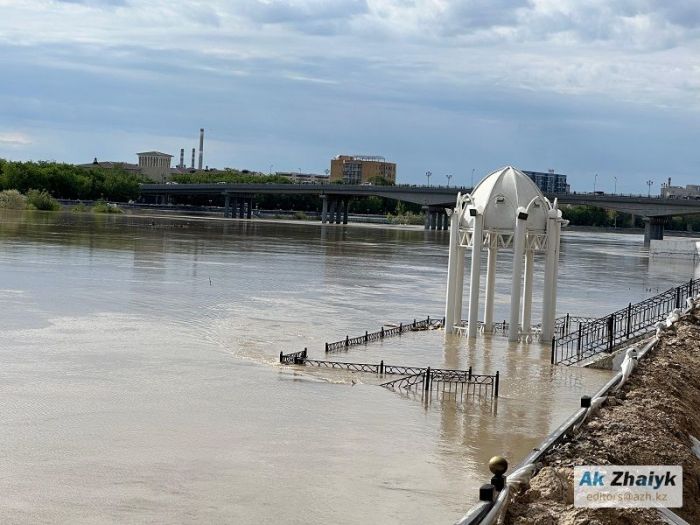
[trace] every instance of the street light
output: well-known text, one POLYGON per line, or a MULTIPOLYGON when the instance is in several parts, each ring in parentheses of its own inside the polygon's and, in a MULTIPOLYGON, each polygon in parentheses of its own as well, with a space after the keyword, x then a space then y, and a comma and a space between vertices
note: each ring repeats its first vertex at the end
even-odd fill
POLYGON ((274 165, 272 163, 269 168, 269 175, 272 175, 272 170, 274 165))
POLYGON ((595 194, 596 190, 596 187, 598 175, 597 172, 594 177, 593 193, 595 194))
POLYGON ((426 173, 425 173, 428 180, 428 187, 430 187, 430 177, 432 176, 432 172, 430 171, 426 171, 426 173))
POLYGON ((450 174, 448 174, 446 175, 447 181, 447 187, 449 187, 451 178, 454 176, 450 174))
POLYGON ((614 178, 614 194, 616 194, 617 181, 617 177, 616 176, 612 177, 614 178))
POLYGON ((650 194, 651 186, 653 185, 654 181, 652 180, 647 180, 646 183, 648 187, 648 196, 650 199, 650 194))
POLYGON ((473 191, 474 183, 474 176, 475 168, 472 168, 471 177, 471 188, 473 191))

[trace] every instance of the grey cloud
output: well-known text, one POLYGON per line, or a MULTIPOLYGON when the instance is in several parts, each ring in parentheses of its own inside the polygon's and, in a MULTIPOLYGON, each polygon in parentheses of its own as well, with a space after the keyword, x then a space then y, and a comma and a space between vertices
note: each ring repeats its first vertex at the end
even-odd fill
POLYGON ((130 4, 128 0, 56 0, 60 3, 77 4, 92 6, 95 7, 124 7, 130 4))

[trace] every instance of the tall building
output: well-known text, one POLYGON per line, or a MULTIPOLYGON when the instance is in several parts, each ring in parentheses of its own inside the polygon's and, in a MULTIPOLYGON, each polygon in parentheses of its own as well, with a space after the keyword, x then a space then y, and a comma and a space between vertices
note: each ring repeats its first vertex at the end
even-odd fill
POLYGON ((361 156, 339 155, 331 160, 330 182, 341 181, 346 184, 357 184, 370 183, 379 176, 391 184, 395 184, 396 180, 396 163, 387 162, 385 158, 380 156, 361 156))
POLYGON ((158 182, 164 182, 170 174, 170 167, 172 155, 156 151, 145 152, 137 153, 138 157, 138 164, 143 174, 158 182))
POLYGON ((554 170, 550 170, 546 173, 542 172, 528 171, 522 170, 539 188, 544 193, 559 193, 564 194, 570 192, 570 187, 567 183, 567 176, 562 174, 555 173, 554 170))

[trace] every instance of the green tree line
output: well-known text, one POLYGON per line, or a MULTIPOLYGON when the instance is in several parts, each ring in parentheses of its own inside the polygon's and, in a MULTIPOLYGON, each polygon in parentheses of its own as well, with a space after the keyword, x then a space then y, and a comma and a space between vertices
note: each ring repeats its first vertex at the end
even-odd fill
POLYGON ((85 168, 69 164, 43 161, 35 162, 31 161, 23 162, 0 159, 0 191, 14 189, 26 194, 31 190, 45 191, 55 198, 66 199, 80 199, 91 200, 104 199, 122 202, 137 198, 139 193, 139 182, 147 182, 142 176, 117 167, 110 169, 97 166, 85 168))

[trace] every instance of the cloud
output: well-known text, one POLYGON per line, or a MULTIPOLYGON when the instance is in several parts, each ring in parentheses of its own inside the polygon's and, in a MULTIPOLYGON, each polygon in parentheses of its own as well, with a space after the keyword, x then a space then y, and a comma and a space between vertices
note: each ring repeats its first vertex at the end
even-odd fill
POLYGON ((29 137, 21 133, 15 132, 0 132, 0 145, 12 147, 19 147, 26 146, 32 144, 32 142, 29 137))

